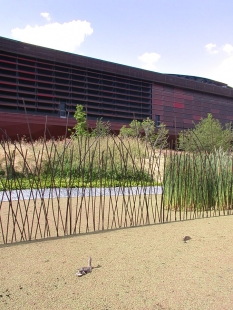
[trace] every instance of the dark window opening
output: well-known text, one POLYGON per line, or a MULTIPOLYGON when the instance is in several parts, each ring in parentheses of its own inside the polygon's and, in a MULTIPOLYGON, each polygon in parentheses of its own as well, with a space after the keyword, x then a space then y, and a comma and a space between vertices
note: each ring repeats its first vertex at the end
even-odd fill
POLYGON ((155 118, 155 123, 156 127, 159 127, 160 125, 160 115, 156 115, 155 118))
POLYGON ((66 103, 64 102, 60 102, 60 118, 66 118, 66 103))

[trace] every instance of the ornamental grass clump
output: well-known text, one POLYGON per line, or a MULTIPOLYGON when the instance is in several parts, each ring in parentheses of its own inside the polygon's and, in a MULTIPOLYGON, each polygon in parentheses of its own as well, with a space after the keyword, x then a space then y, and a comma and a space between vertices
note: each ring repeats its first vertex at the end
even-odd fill
POLYGON ((11 141, 3 141, 0 148, 0 190, 5 189, 64 187, 70 188, 77 187, 97 187, 120 186, 143 185, 153 185, 158 181, 154 176, 154 170, 157 166, 157 155, 152 155, 153 151, 150 144, 135 138, 122 139, 112 135, 95 137, 86 135, 80 135, 73 139, 57 140, 59 141, 51 140, 47 141, 46 139, 29 143, 24 140, 12 143, 11 141))
POLYGON ((166 207, 176 210, 194 210, 201 211, 231 209, 233 206, 233 157, 232 153, 224 151, 221 148, 211 153, 194 153, 172 152, 166 156, 165 160, 164 183, 163 181, 164 195, 164 202, 166 207))
POLYGON ((135 143, 134 147, 130 147, 129 141, 124 141, 124 142, 116 137, 110 135, 105 137, 96 137, 84 136, 76 137, 70 144, 68 148, 64 149, 63 153, 57 153, 51 162, 46 162, 46 168, 44 171, 44 175, 52 175, 57 179, 63 180, 65 179, 71 183, 66 185, 70 187, 81 186, 111 186, 144 183, 152 182, 153 179, 148 172, 137 164, 135 158, 140 158, 145 152, 145 148, 139 144, 135 143))

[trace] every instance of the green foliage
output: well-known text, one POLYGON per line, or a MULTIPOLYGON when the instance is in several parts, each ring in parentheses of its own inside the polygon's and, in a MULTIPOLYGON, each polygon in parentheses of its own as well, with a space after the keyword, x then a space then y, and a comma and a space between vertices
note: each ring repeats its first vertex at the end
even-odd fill
POLYGON ((75 120, 76 118, 77 124, 73 127, 74 133, 73 131, 74 136, 85 136, 89 134, 88 132, 87 123, 87 119, 85 111, 84 113, 84 108, 82 105, 78 105, 77 104, 75 113, 74 116, 75 120))
MULTIPOLYGON (((44 167, 43 176, 48 176, 52 175, 55 179, 71 179, 73 182, 79 180, 79 184, 95 184, 99 182, 104 186, 111 184, 124 184, 132 182, 153 182, 153 178, 145 171, 136 166, 134 160, 135 156, 133 155, 135 151, 130 149, 118 139, 106 136, 106 138, 97 139, 93 137, 77 137, 73 145, 71 145, 69 149, 65 149, 61 157, 58 153, 50 162, 48 162, 44 167)), ((136 145, 137 150, 142 145, 136 145)), ((138 155, 141 152, 137 152, 138 155)))
POLYGON ((120 130, 119 135, 119 137, 124 138, 132 137, 133 135, 132 129, 128 127, 125 126, 127 125, 123 125, 120 130))
POLYGON ((104 137, 110 134, 111 130, 111 123, 109 121, 105 122, 104 122, 101 117, 100 119, 97 119, 96 124, 96 128, 92 130, 92 131, 91 135, 94 136, 98 137, 96 136, 104 137))
POLYGON ((161 123, 156 134, 153 136, 151 136, 151 143, 153 147, 163 149, 168 147, 168 134, 169 130, 167 129, 165 124, 161 123))
POLYGON ((140 121, 136 120, 133 120, 129 125, 129 127, 126 127, 124 124, 120 130, 119 136, 123 138, 130 137, 140 137, 140 135, 142 127, 140 121))
POLYGON ((133 120, 129 125, 131 129, 132 135, 134 137, 138 137, 140 136, 140 132, 142 128, 142 126, 140 122, 141 121, 135 120, 133 120))
POLYGON ((232 154, 219 149, 210 154, 201 152, 197 153, 171 153, 169 157, 166 158, 165 165, 163 188, 164 190, 164 201, 166 206, 179 211, 184 210, 189 210, 206 211, 211 209, 218 210, 224 207, 224 208, 228 209, 233 207, 233 173, 232 175, 233 159, 232 154))
POLYGON ((150 141, 153 136, 154 136, 155 132, 155 125, 154 121, 147 117, 147 118, 142 121, 142 124, 141 124, 145 134, 145 137, 146 141, 150 141))
POLYGON ((0 190, 6 190, 30 188, 71 187, 83 187, 88 186, 92 187, 148 185, 155 185, 157 181, 150 170, 145 169, 145 158, 151 157, 151 147, 141 140, 141 142, 131 139, 124 141, 114 136, 109 135, 105 137, 77 136, 67 144, 65 141, 54 141, 46 142, 45 140, 43 145, 37 143, 21 145, 15 144, 10 146, 13 150, 15 160, 7 161, 5 164, 4 158, 10 157, 8 145, 4 150, 6 156, 3 156, 3 161, 0 166, 0 190))
POLYGON ((194 129, 186 130, 180 132, 178 140, 179 148, 183 150, 192 152, 199 151, 212 152, 216 149, 222 148, 224 150, 228 150, 231 148, 231 144, 233 140, 233 132, 231 129, 231 125, 227 124, 225 128, 223 128, 218 120, 213 118, 211 114, 208 114, 207 118, 203 119, 197 124, 195 125, 194 129))
POLYGON ((72 176, 70 177, 64 177, 48 175, 47 177, 32 177, 28 178, 24 177, 15 179, 11 179, 1 178, 0 185, 0 191, 7 190, 23 189, 52 188, 58 188, 93 187, 104 187, 133 186, 142 185, 146 186, 157 185, 154 181, 151 181, 151 177, 147 174, 139 171, 136 174, 132 171, 127 173, 123 175, 119 174, 109 177, 105 174, 100 177, 99 172, 95 177, 90 177, 90 171, 87 176, 77 177, 72 176))
POLYGON ((167 129, 165 124, 161 123, 159 127, 156 134, 156 130, 154 121, 148 118, 146 118, 142 123, 142 127, 144 131, 146 141, 149 141, 153 147, 163 149, 167 147, 168 145, 167 138, 168 140, 168 129, 167 129))
POLYGON ((128 137, 127 138, 131 137, 135 138, 140 138, 145 141, 150 143, 152 147, 157 148, 165 149, 168 145, 167 138, 168 140, 168 130, 166 129, 166 125, 162 123, 158 128, 157 133, 156 132, 155 125, 154 121, 147 117, 147 118, 142 121, 142 123, 136 120, 133 120, 129 125, 129 127, 123 126, 120 130, 119 137, 124 138, 128 137), (144 137, 140 135, 144 133, 144 137))

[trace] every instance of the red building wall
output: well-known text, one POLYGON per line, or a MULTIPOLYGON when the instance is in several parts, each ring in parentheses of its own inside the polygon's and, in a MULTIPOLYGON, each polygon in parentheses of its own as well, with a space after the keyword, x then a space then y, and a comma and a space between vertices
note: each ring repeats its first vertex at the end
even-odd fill
POLYGON ((166 124, 170 131, 170 134, 176 134, 183 129, 192 128, 194 122, 197 123, 202 118, 206 118, 209 112, 224 125, 226 123, 233 122, 233 99, 216 95, 191 90, 156 84, 154 83, 152 87, 152 118, 156 120, 156 115, 160 115, 160 121, 166 124))
POLYGON ((43 136, 45 123, 47 123, 48 134, 56 137, 64 135, 67 125, 72 128, 76 122, 73 117, 77 104, 82 104, 86 109, 89 128, 94 128, 97 117, 111 122, 111 128, 117 133, 122 126, 130 123, 133 119, 142 120, 148 117, 166 124, 169 131, 169 136, 178 134, 180 130, 190 128, 202 118, 206 117, 208 113, 212 113, 214 117, 219 119, 222 124, 233 121, 233 88, 229 87, 223 83, 198 77, 158 73, 87 57, 63 52, 28 44, 0 37, 0 138, 6 131, 11 138, 17 138, 17 134, 22 135, 28 135, 28 127, 25 115, 25 107, 28 115, 28 120, 34 139, 43 136), (63 119, 67 115, 69 119, 63 119))

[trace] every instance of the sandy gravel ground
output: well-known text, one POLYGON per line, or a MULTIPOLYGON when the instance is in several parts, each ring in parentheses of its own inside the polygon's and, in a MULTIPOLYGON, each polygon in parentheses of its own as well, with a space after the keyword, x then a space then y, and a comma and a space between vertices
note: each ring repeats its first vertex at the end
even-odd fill
POLYGON ((233 308, 233 216, 224 216, 206 219, 202 219, 118 230, 95 234, 82 235, 71 237, 0 247, 0 268, 1 272, 0 299, 0 309, 99 309, 103 310, 116 309, 199 309, 228 310, 233 308), (91 274, 81 277, 75 275, 79 267, 86 265, 87 258, 92 255, 94 266, 101 265, 93 270, 91 274), (187 235, 193 238, 186 243, 181 240, 187 235))

